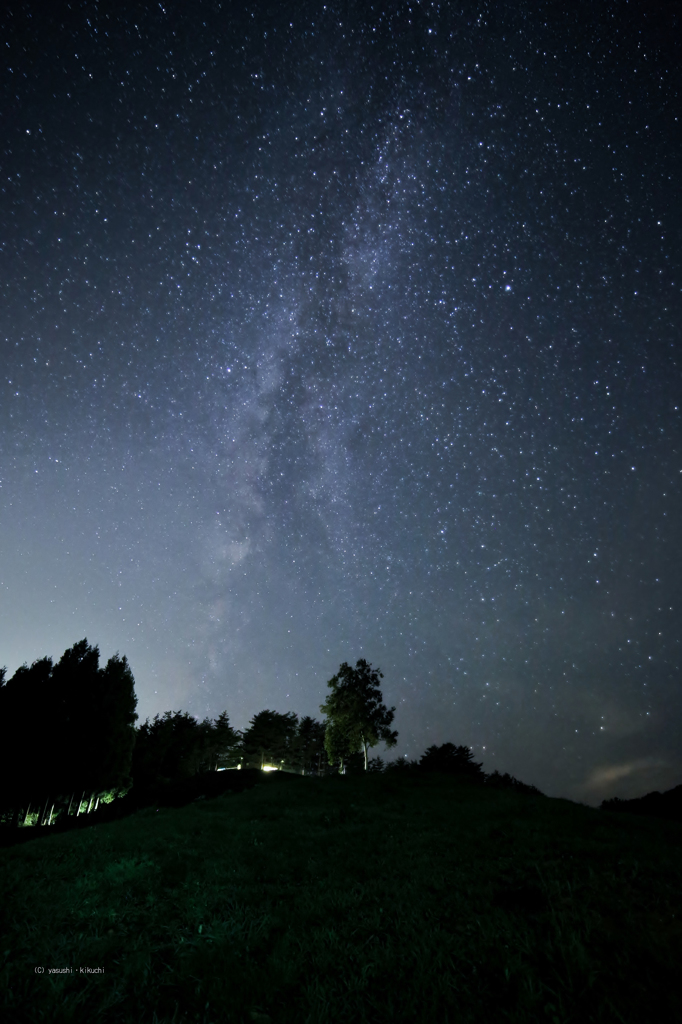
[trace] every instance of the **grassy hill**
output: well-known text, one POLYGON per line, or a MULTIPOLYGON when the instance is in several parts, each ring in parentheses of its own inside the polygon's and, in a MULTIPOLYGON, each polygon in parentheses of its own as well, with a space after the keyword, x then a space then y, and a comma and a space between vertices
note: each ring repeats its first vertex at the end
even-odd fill
POLYGON ((669 1022, 682 1020, 681 954, 682 824, 598 811, 564 801, 465 784, 447 775, 408 772, 317 779, 277 773, 261 774, 255 788, 173 808, 148 808, 119 821, 29 841, 0 852, 2 1005, 4 1019, 13 1022, 122 1022, 216 1024, 381 1024, 488 1024, 492 1022, 669 1022))

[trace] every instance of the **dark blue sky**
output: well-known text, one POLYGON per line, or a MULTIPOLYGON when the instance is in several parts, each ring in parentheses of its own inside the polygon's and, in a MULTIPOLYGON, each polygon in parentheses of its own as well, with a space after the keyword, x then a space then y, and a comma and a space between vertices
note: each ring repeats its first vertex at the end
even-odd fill
POLYGON ((397 706, 398 753, 416 757, 431 743, 470 744, 486 769, 509 771, 549 793, 591 802, 671 787, 682 781, 680 655, 681 505, 680 26, 675 4, 550 4, 224 4, 194 2, 54 4, 10 3, 3 16, 2 131, 0 178, 0 661, 10 669, 86 637, 107 657, 117 649, 131 660, 142 718, 171 708, 214 717, 225 708, 237 728, 263 708, 316 715, 339 662, 364 657, 383 670, 385 702, 397 706))

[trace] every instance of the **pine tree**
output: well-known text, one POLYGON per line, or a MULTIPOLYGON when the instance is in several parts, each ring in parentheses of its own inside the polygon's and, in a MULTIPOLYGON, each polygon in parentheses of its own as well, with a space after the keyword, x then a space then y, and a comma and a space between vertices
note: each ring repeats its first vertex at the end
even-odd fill
POLYGON ((325 724, 305 715, 299 722, 295 741, 296 759, 296 768, 306 774, 322 774, 327 759, 325 749, 325 724))
POLYGON ((285 768, 293 767, 296 761, 296 736, 298 721, 297 715, 293 712, 281 713, 265 709, 251 719, 249 727, 243 734, 243 745, 245 762, 251 766, 261 768, 267 764, 285 768))
POLYGON ((84 639, 65 651, 56 666, 48 657, 20 667, 9 682, 0 688, 0 763, 3 780, 11 780, 11 785, 5 785, 4 804, 12 803, 16 822, 23 808, 25 821, 32 804, 40 823, 50 823, 54 809, 79 807, 87 795, 88 807, 96 806, 99 796, 107 790, 124 788, 130 784, 130 767, 134 738, 135 705, 134 680, 126 659, 115 655, 103 670, 99 668, 99 650, 84 639))
POLYGON ((57 740, 60 729, 59 712, 52 683, 52 659, 45 657, 33 662, 30 667, 26 664, 19 667, 11 678, 0 688, 0 773, 3 793, 2 800, 4 808, 12 811, 12 824, 18 824, 22 809, 27 809, 29 803, 33 803, 43 819, 50 793, 59 777, 59 766, 57 740))
POLYGON ((224 710, 214 722, 212 731, 210 752, 211 756, 210 768, 214 770, 220 767, 224 768, 236 766, 240 759, 241 734, 230 726, 228 712, 224 710))
POLYGON ((137 730, 133 758, 133 783, 137 790, 145 790, 160 785, 177 783, 186 780, 203 769, 210 758, 210 722, 199 723, 190 713, 166 711, 162 716, 157 714, 151 722, 147 719, 137 730))

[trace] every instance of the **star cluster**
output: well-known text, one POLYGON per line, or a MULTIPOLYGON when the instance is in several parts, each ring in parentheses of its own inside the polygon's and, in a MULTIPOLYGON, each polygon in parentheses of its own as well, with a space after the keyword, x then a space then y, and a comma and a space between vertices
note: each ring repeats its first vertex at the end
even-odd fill
POLYGON ((561 12, 544 3, 231 5, 207 2, 148 5, 82 2, 46 15, 30 4, 14 5, 3 16, 0 332, 0 637, 9 670, 82 638, 129 656, 144 717, 173 707, 215 716, 225 707, 238 728, 263 707, 316 715, 339 662, 364 657, 384 670, 384 700, 397 706, 398 753, 417 756, 431 743, 467 743, 489 770, 509 771, 547 792, 593 802, 680 782, 680 404, 679 16, 672 9, 581 3, 561 12))

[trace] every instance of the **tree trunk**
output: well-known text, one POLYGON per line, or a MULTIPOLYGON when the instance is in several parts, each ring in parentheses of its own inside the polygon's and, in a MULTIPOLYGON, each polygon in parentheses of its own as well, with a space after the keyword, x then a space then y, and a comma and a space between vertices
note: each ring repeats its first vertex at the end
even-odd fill
POLYGON ((29 803, 26 810, 24 820, 24 826, 27 826, 28 820, 30 813, 31 804, 29 803))
POLYGON ((52 823, 52 818, 54 807, 54 801, 51 806, 48 821, 47 823, 49 827, 52 823))
POLYGON ((45 824, 45 819, 48 805, 49 801, 49 795, 45 800, 42 811, 39 817, 38 824, 42 826, 45 824))
POLYGON ((70 799, 69 805, 67 813, 67 817, 71 815, 72 806, 74 798, 74 794, 72 792, 70 799))

